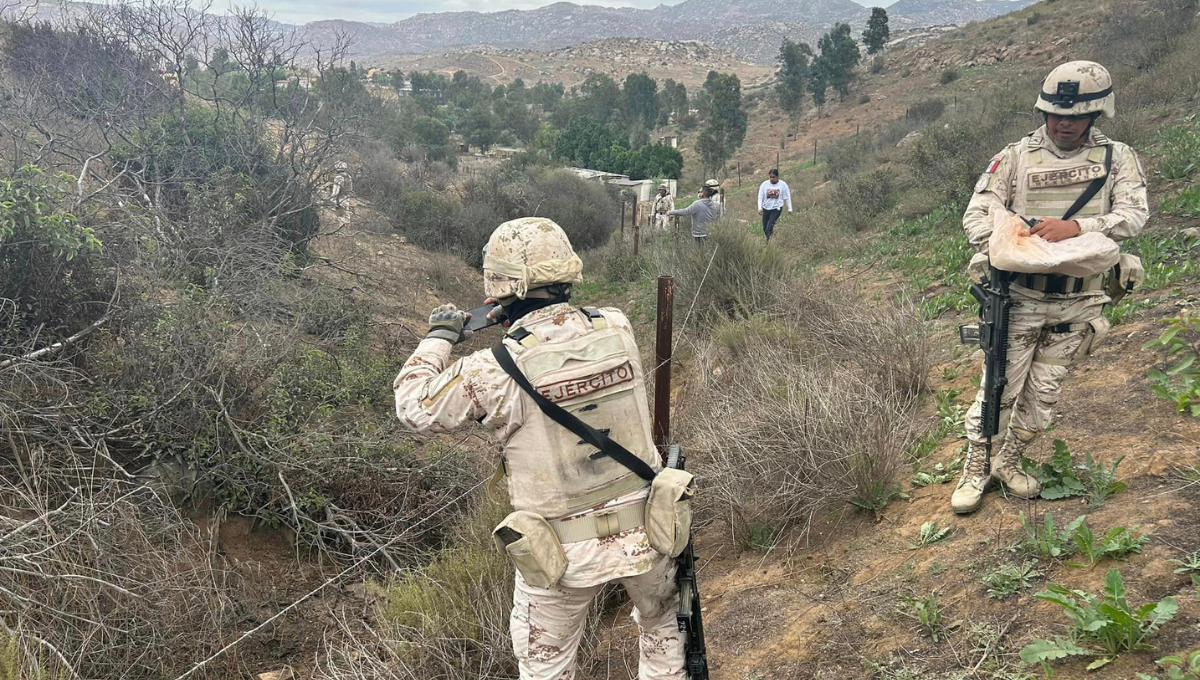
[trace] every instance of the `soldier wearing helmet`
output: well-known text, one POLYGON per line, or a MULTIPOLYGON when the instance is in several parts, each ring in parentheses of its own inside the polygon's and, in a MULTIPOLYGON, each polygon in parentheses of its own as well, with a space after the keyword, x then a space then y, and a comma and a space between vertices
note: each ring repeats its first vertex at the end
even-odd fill
MULTIPOLYGON (((1139 234, 1149 217, 1145 176, 1134 150, 1105 136, 1095 125, 1098 118, 1115 116, 1112 80, 1106 69, 1096 62, 1074 61, 1056 67, 1043 82, 1035 107, 1044 114, 1044 125, 993 157, 976 185, 962 222, 979 261, 985 261, 995 211, 1010 211, 1028 219, 1042 220, 1030 230, 1048 241, 1057 242, 1095 231, 1119 242, 1139 234), (1100 188, 1084 202, 1093 181, 1100 188)), ((968 448, 962 476, 950 502, 955 512, 968 513, 977 510, 990 483, 999 480, 1015 497, 1032 498, 1042 491, 1037 480, 1022 471, 1020 461, 1037 437, 1052 424, 1054 406, 1070 369, 1085 360, 1103 340, 1109 327, 1102 310, 1109 301, 1103 275, 1081 278, 1052 274, 1015 274, 1011 280, 1012 303, 1008 341, 1007 382, 1001 399, 1000 435, 1004 439, 988 475, 984 471, 981 419, 982 388, 966 417, 968 448)))
MULTIPOLYGON (((517 569, 510 628, 522 680, 571 678, 591 601, 605 583, 621 582, 634 602, 633 618, 641 630, 640 678, 654 680, 683 679, 683 642, 677 628, 678 588, 675 582, 675 561, 652 548, 644 523, 650 485, 638 474, 588 445, 549 417, 501 364, 495 351, 481 350, 451 363, 452 347, 470 337, 467 313, 445 304, 431 314, 429 332, 394 381, 397 416, 414 431, 436 435, 477 421, 489 429, 504 447, 496 479, 505 478, 514 512, 492 533, 497 545, 509 554, 517 569)), ((503 223, 491 235, 484 255, 484 289, 489 299, 502 305, 507 333, 500 343, 535 390, 623 446, 645 465, 652 477, 662 466, 652 439, 643 369, 629 320, 618 310, 581 308, 570 305, 571 285, 581 282, 582 264, 562 229, 548 218, 525 218, 503 223)))

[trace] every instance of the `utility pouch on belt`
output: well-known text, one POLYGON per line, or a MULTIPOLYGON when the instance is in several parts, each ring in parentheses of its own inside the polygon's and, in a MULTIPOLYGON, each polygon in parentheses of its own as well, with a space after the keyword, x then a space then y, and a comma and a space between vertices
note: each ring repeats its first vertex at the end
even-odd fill
POLYGON ((645 524, 650 546, 661 554, 676 558, 688 544, 692 519, 691 501, 694 494, 694 476, 683 470, 667 468, 659 472, 652 483, 646 507, 645 524))
POLYGON ((505 551, 528 585, 540 588, 550 588, 557 584, 566 570, 567 562, 563 548, 557 536, 546 519, 534 513, 523 511, 516 511, 507 516, 493 531, 493 539, 498 549, 505 551))
POLYGON ((1144 268, 1139 257, 1128 254, 1122 254, 1118 262, 1108 273, 1105 280, 1105 292, 1112 300, 1111 304, 1116 305, 1129 293, 1142 283, 1145 278, 1144 268))

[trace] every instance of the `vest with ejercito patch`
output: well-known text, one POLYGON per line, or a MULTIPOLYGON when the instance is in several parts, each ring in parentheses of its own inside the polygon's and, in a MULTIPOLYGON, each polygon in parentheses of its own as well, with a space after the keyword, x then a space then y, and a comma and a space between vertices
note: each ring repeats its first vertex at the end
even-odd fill
POLYGON ((1028 218, 1047 219, 1060 219, 1084 192, 1092 181, 1104 177, 1107 184, 1072 217, 1093 217, 1107 214, 1111 208, 1107 183, 1111 170, 1105 171, 1106 145, 1113 143, 1097 131, 1091 135, 1087 146, 1066 158, 1059 158, 1050 150, 1041 146, 1043 139, 1040 130, 1027 138, 1017 147, 1015 171, 1012 176, 1015 183, 1011 208, 1015 212, 1028 218))
MULTIPOLYGON (((523 329, 530 334, 518 343, 515 331, 504 341, 518 367, 541 394, 629 450, 657 472, 662 466, 652 439, 647 392, 638 350, 630 333, 611 326, 601 314, 591 309, 591 331, 567 341, 543 342, 538 330, 541 321, 523 329)), ((533 512, 551 519, 579 512, 648 486, 648 482, 545 415, 530 396, 521 391, 523 425, 503 444, 510 500, 514 509, 533 512)))

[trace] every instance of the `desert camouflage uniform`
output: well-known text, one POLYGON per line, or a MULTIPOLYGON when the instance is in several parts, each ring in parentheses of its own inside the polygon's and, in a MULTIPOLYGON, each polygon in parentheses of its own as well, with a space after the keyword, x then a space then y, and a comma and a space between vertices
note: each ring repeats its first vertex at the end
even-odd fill
POLYGON ((668 213, 675 209, 674 197, 669 194, 665 196, 656 196, 653 203, 652 213, 655 227, 661 231, 669 231, 669 218, 668 213))
MULTIPOLYGON (((1102 290, 1071 294, 1047 294, 1013 284, 1007 367, 1008 384, 1001 401, 1000 432, 1006 435, 1010 428, 1027 431, 1029 437, 1050 427, 1053 411, 1069 368, 1084 360, 1099 343, 1108 328, 1101 311, 1109 299, 1102 290), (1052 334, 1048 328, 1062 324, 1095 324, 1085 329, 1052 334)), ((1052 215, 1024 214, 1025 175, 1032 153, 1051 154, 1060 159, 1079 157, 1082 163, 1091 150, 1109 143, 1113 146, 1112 169, 1107 181, 1089 207, 1074 217, 1083 232, 1099 232, 1118 242, 1138 235, 1149 216, 1144 172, 1134 151, 1124 144, 1110 140, 1093 127, 1081 148, 1067 152, 1053 145, 1045 126, 995 156, 977 185, 962 221, 972 247, 986 254, 993 223, 991 211, 1011 209, 1029 218, 1062 218, 1062 212, 1052 215)), ((966 429, 969 440, 982 444, 981 415, 983 392, 981 388, 966 417, 966 429)), ((1065 187, 1082 195, 1087 182, 1065 187)))
MULTIPOLYGON (((626 588, 634 605, 633 619, 641 627, 639 680, 683 680, 683 644, 675 622, 678 594, 674 581, 675 563, 652 549, 642 526, 604 539, 590 539, 563 545, 569 566, 558 584, 551 588, 532 587, 517 573, 510 627, 522 680, 566 680, 574 677, 575 659, 590 602, 603 583, 618 581, 626 588)), ((520 387, 500 368, 490 351, 484 350, 450 363, 451 343, 438 339, 425 339, 409 359, 394 382, 398 417, 414 430, 423 433, 444 433, 475 420, 489 427, 503 444, 521 427, 524 419, 520 387)), ((591 332, 591 321, 577 309, 564 302, 531 312, 514 325, 531 331, 543 342, 563 342, 591 332)), ((649 489, 642 489, 569 517, 574 517, 645 500, 649 489)), ((612 326, 633 333, 626 317, 617 309, 603 309, 604 317, 612 326)))

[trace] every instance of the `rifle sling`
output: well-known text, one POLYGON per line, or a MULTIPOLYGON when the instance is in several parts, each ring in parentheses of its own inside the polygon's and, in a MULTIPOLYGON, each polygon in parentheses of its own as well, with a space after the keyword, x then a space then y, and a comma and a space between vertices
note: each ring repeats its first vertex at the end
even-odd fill
POLYGON ((578 436, 583 440, 648 482, 652 482, 656 476, 654 470, 645 462, 606 435, 587 424, 540 393, 529 381, 516 364, 506 346, 502 341, 490 350, 502 369, 530 396, 545 415, 578 436))
POLYGON ((1061 219, 1065 220, 1069 220, 1091 200, 1099 191, 1107 181, 1111 172, 1113 149, 1112 143, 1105 146, 1105 174, 1102 176, 1093 180, 1084 191, 1068 209, 1061 219))

